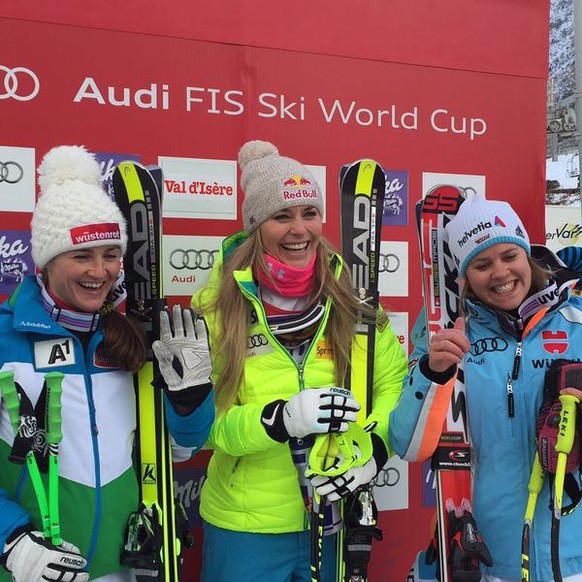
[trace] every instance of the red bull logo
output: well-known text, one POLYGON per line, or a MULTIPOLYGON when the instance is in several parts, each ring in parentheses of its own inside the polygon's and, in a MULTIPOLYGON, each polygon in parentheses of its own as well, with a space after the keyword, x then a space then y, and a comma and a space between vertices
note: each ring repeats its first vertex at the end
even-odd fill
POLYGON ((295 175, 283 181, 283 197, 285 200, 306 198, 307 199, 318 199, 318 193, 317 189, 309 179, 296 175, 295 175))
POLYGON ((303 177, 295 175, 288 179, 283 182, 283 186, 290 187, 297 186, 308 185, 312 183, 311 181, 303 177))

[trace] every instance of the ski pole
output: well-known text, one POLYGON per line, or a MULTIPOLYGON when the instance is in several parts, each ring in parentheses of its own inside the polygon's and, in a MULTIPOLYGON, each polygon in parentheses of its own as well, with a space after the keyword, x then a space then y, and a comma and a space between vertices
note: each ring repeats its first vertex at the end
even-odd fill
POLYGON ((559 533, 562 505, 562 500, 566 470, 567 458, 572 449, 575 435, 576 425, 576 408, 579 401, 575 396, 568 394, 562 394, 559 398, 562 405, 559 428, 555 449, 558 454, 554 486, 554 509, 552 517, 551 536, 551 560, 554 577, 555 582, 562 582, 562 578, 559 560, 559 533))
POLYGON ((62 433, 61 426, 62 422, 61 405, 62 383, 65 374, 58 372, 51 372, 46 374, 45 378, 47 386, 47 392, 46 437, 49 449, 49 476, 48 480, 49 502, 49 514, 50 518, 49 529, 49 537, 55 546, 60 546, 62 542, 60 530, 58 479, 58 465, 59 445, 62 439, 62 433))
POLYGON ((538 496, 541 491, 544 481, 545 473, 540 463, 538 451, 536 452, 528 487, 529 495, 524 518, 524 522, 522 534, 522 554, 521 558, 522 582, 530 582, 530 538, 533 519, 538 496))

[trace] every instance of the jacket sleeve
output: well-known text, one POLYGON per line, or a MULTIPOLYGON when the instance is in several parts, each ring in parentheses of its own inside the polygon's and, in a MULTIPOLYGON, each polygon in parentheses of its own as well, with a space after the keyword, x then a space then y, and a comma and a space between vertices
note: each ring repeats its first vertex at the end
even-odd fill
POLYGON ((30 519, 29 514, 19 505, 14 501, 10 499, 7 493, 4 489, 0 489, 0 555, 3 551, 4 545, 14 530, 29 523, 30 519))
POLYGON ((394 452, 406 461, 424 461, 432 455, 438 443, 448 408, 456 376, 456 373, 442 385, 432 380, 422 371, 428 369, 419 363, 427 357, 427 343, 424 310, 422 310, 413 328, 411 335, 414 342, 413 351, 409 359, 409 370, 404 380, 398 405, 390 412, 389 435, 390 443, 394 452))
POLYGON ((391 327, 385 313, 381 311, 377 320, 374 360, 374 385, 372 410, 366 421, 366 425, 375 424, 372 432, 378 435, 383 441, 389 457, 393 454, 393 449, 388 437, 389 416, 392 409, 396 406, 402 387, 402 382, 406 373, 407 365, 406 355, 391 327))
POLYGON ((166 419, 170 433, 177 445, 191 449, 191 456, 202 447, 208 438, 215 414, 214 403, 214 390, 211 390, 202 403, 189 415, 183 416, 176 413, 172 405, 165 394, 164 396, 165 404, 165 413, 166 419))

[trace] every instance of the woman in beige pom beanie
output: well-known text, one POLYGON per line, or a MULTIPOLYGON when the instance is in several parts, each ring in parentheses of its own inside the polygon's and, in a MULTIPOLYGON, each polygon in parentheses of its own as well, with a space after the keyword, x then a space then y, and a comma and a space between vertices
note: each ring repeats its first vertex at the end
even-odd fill
MULTIPOLYGON (((32 255, 41 274, 26 278, 0 309, 0 365, 2 370, 0 416, 0 544, 2 549, 0 579, 18 582, 38 582, 48 580, 127 582, 135 580, 133 572, 120 564, 128 518, 138 507, 137 476, 133 461, 133 444, 136 425, 135 395, 132 375, 142 367, 146 354, 145 340, 138 324, 114 309, 125 293, 120 271, 123 253, 127 244, 126 226, 120 210, 102 187, 100 166, 94 156, 81 146, 58 146, 47 153, 38 169, 41 194, 32 216, 32 255), (31 487, 36 464, 41 469, 56 465, 45 440, 47 421, 61 426, 62 437, 58 449, 59 532, 52 525, 47 529, 41 494, 31 487), (50 372, 61 374, 61 406, 48 405, 50 372)), ((214 413, 203 411, 204 419, 194 414, 178 419, 178 414, 166 406, 169 429, 184 421, 200 433, 197 445, 204 443, 214 413)))
MULTIPOLYGON (((204 520, 203 581, 224 582, 235 580, 310 580, 310 546, 309 517, 312 507, 313 489, 321 484, 305 477, 309 452, 316 434, 345 433, 355 421, 360 405, 342 386, 349 360, 357 312, 362 306, 355 300, 347 268, 322 235, 323 200, 319 186, 307 168, 295 160, 281 155, 272 143, 251 140, 240 149, 241 184, 245 197, 242 207, 244 230, 227 239, 208 286, 195 295, 192 305, 203 312, 209 327, 214 378, 217 389, 217 415, 208 444, 214 449, 201 495, 201 514, 204 520)), ((372 479, 385 463, 391 449, 387 440, 387 419, 398 398, 406 368, 405 355, 383 312, 370 312, 365 315, 377 322, 374 408, 368 419, 373 455, 364 466, 350 468, 333 480, 325 478, 327 489, 326 534, 323 544, 322 581, 335 581, 335 537, 341 525, 337 501, 372 479)))

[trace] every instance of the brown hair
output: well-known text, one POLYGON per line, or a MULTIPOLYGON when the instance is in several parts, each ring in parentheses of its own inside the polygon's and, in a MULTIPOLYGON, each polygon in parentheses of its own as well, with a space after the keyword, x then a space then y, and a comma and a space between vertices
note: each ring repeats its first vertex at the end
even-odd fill
MULTIPOLYGON (((218 410, 226 410, 236 402, 237 394, 243 380, 244 364, 247 352, 247 338, 250 321, 251 308, 241 293, 233 275, 234 271, 240 270, 253 266, 268 272, 265 264, 259 230, 250 233, 246 241, 239 246, 231 255, 227 256, 220 268, 220 276, 217 297, 203 308, 217 311, 218 336, 221 342, 221 354, 215 355, 220 361, 219 367, 219 377, 216 388, 216 402, 218 410)), ((329 243, 322 238, 316 252, 314 283, 310 301, 331 299, 331 307, 326 329, 326 337, 332 351, 334 361, 336 381, 341 386, 348 368, 357 315, 360 309, 368 320, 374 321, 376 316, 375 310, 363 308, 354 294, 348 269, 342 268, 340 274, 336 277, 335 263, 332 259, 335 252, 329 243)))
POLYGON ((103 352, 111 361, 114 365, 122 369, 136 373, 140 370, 146 359, 146 337, 141 325, 133 318, 125 316, 112 309, 101 317, 104 338, 102 344, 103 352))

